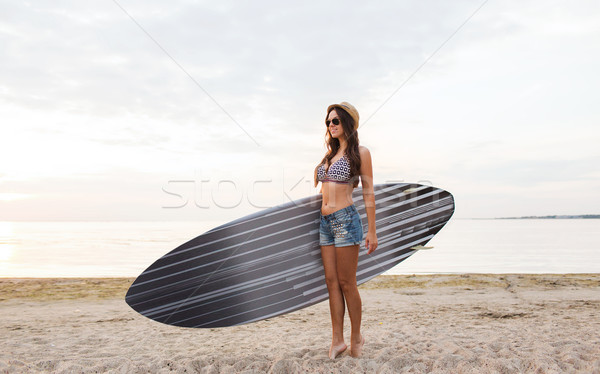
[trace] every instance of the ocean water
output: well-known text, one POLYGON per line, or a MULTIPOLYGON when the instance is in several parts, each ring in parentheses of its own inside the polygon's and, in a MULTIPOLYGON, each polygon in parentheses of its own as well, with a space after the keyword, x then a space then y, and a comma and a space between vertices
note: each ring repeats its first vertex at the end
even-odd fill
MULTIPOLYGON (((200 221, 196 222, 0 222, 0 277, 135 277, 162 255, 204 232, 223 223, 200 221)), ((418 252, 388 272, 390 274, 441 273, 600 273, 600 219, 571 219, 549 220, 541 219, 519 220, 491 220, 452 219, 429 243, 433 249, 418 252)))

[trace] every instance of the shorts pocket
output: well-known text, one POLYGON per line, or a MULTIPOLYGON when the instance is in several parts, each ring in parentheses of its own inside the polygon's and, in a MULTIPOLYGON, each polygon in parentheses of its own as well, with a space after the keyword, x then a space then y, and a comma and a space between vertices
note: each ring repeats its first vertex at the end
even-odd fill
POLYGON ((343 212, 345 213, 339 216, 341 217, 338 217, 338 221, 345 224, 346 225, 348 225, 352 223, 354 219, 354 214, 351 212, 343 212))
POLYGON ((352 230, 357 241, 362 241, 363 237, 363 228, 361 218, 359 214, 355 214, 352 224, 352 230))

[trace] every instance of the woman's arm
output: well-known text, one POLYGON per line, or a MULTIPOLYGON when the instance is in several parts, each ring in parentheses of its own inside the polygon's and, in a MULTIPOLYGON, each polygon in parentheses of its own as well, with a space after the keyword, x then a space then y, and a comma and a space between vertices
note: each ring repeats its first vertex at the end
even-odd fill
POLYGON ((368 231, 366 236, 365 245, 368 250, 368 254, 370 254, 376 249, 378 244, 376 235, 375 208, 375 203, 373 183, 372 161, 369 150, 365 146, 360 146, 359 150, 361 161, 360 177, 363 190, 363 198, 366 210, 368 223, 368 231))

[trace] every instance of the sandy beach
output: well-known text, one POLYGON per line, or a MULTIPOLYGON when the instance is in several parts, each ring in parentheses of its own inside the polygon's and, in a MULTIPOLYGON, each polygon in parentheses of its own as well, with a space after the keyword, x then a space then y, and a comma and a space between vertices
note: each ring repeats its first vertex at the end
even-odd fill
MULTIPOLYGON (((0 279, 0 373, 44 372, 61 373, 161 373, 165 372, 196 373, 287 373, 294 372, 329 373, 400 373, 522 373, 600 373, 600 274, 554 275, 492 275, 454 275, 381 276, 360 287, 363 301, 363 331, 366 341, 363 357, 356 359, 345 353, 333 361, 327 357, 330 340, 330 324, 327 301, 286 315, 247 325, 215 329, 192 329, 167 326, 150 320, 130 309, 124 301, 125 292, 133 279, 118 278, 104 279, 0 279)), ((346 339, 349 343, 349 320, 346 314, 346 339)))

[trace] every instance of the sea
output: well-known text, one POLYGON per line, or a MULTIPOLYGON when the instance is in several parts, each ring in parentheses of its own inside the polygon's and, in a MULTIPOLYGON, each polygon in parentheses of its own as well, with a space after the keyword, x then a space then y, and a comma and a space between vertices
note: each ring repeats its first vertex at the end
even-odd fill
MULTIPOLYGON (((0 222, 0 277, 136 277, 157 259, 171 250, 206 231, 223 223, 206 221, 186 222, 37 222, 0 222)), ((600 219, 453 219, 427 244, 434 248, 419 251, 386 273, 390 274, 520 273, 600 273, 600 219)))

